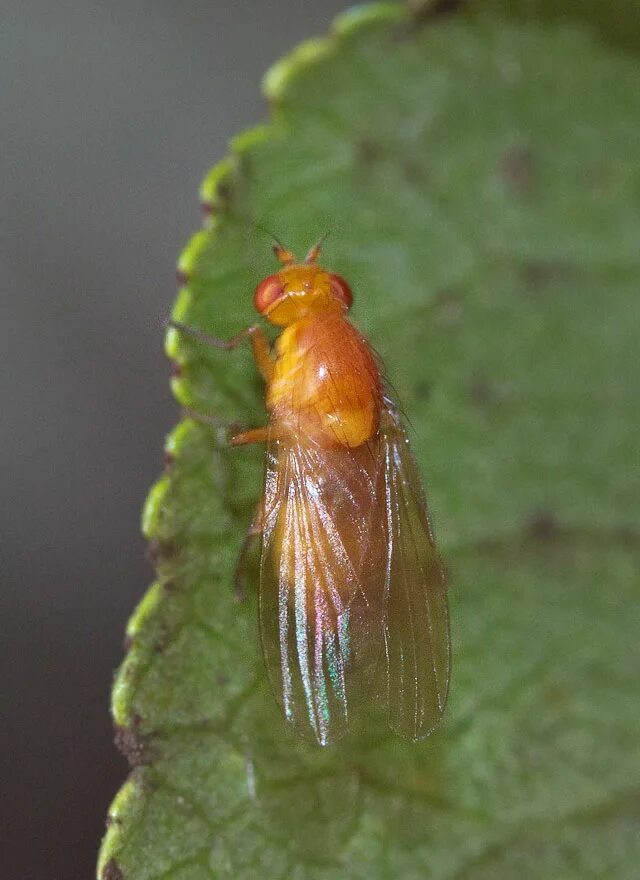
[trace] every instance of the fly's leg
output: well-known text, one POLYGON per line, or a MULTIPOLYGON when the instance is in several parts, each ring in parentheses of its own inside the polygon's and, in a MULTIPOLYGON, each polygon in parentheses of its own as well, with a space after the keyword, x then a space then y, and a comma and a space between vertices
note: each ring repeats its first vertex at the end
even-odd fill
MULTIPOLYGON (((257 367, 266 384, 270 382, 273 374, 274 366, 274 360, 271 351, 269 341, 261 328, 257 325, 252 325, 230 339, 226 340, 207 334, 200 330, 175 321, 170 321, 169 326, 205 344, 227 351, 232 351, 242 342, 246 339, 250 339, 254 358, 257 367)), ((257 442, 263 442, 271 437, 266 427, 242 431, 239 424, 226 421, 212 415, 201 415, 189 409, 184 409, 184 414, 194 419, 217 429, 226 429, 228 438, 231 445, 244 445, 257 442)))
MULTIPOLYGON (((250 340, 256 365, 262 377, 267 384, 271 381, 274 370, 274 361, 269 342, 263 330, 257 325, 252 325, 230 339, 226 340, 215 337, 177 321, 170 321, 168 325, 180 332, 203 343, 225 351, 232 351, 246 339, 250 340)), ((245 445, 274 439, 272 429, 267 426, 241 431, 239 425, 227 421, 213 415, 202 415, 189 409, 184 409, 183 413, 187 416, 217 429, 226 429, 231 445, 245 445)), ((234 572, 234 590, 237 601, 243 601, 245 597, 244 583, 245 579, 247 559, 255 541, 262 533, 264 525, 264 516, 263 503, 260 501, 244 540, 234 572)))
MULTIPOLYGON (((257 507, 250 525, 245 536, 234 572, 234 594, 238 603, 245 600, 245 584, 246 564, 255 540, 262 534, 264 517, 262 501, 257 507)), ((187 408, 183 408, 183 415, 218 430, 225 429, 227 436, 239 427, 236 423, 228 422, 215 416, 202 415, 187 408)), ((229 441, 233 445, 241 445, 268 440, 269 430, 268 426, 249 430, 238 434, 232 434, 229 441)))
POLYGON ((183 407, 181 411, 183 418, 189 418, 198 423, 214 429, 218 432, 219 442, 222 442, 223 437, 226 442, 233 444, 236 436, 242 436, 242 430, 244 426, 237 422, 224 419, 212 414, 202 414, 188 407, 183 407))
POLYGON ((264 381, 268 384, 272 380, 274 369, 274 360, 269 341, 261 328, 254 325, 252 329, 251 342, 253 355, 258 369, 264 381))
POLYGON ((273 376, 274 361, 272 356, 269 342, 263 330, 257 325, 251 325, 230 339, 226 340, 207 334, 200 330, 175 321, 170 321, 169 325, 180 332, 205 344, 227 351, 232 351, 246 339, 250 339, 254 358, 258 369, 265 382, 269 382, 273 376))
POLYGON ((268 426, 246 429, 241 424, 223 419, 214 415, 205 415, 197 412, 187 407, 182 407, 183 417, 192 419, 200 423, 218 430, 224 430, 228 441, 231 446, 239 446, 265 442, 280 438, 283 433, 268 426))
POLYGON ((246 593, 245 588, 246 566, 248 557, 255 542, 262 534, 264 526, 264 511, 263 504, 261 501, 257 507, 252 521, 245 536, 236 565, 234 573, 234 589, 235 597, 238 602, 244 601, 246 593))
POLYGON ((235 446, 248 445, 254 443, 259 443, 274 439, 272 429, 268 426, 263 426, 235 433, 230 438, 230 445, 235 446))

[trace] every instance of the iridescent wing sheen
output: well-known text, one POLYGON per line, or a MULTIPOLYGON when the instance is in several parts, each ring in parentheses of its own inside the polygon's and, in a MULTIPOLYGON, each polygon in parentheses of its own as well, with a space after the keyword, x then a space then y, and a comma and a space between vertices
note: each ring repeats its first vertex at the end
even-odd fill
POLYGON ((355 705, 384 652, 381 603, 385 579, 384 522, 380 516, 379 495, 381 459, 378 441, 355 450, 342 449, 328 450, 312 445, 279 440, 270 444, 267 451, 260 586, 260 616, 263 651, 271 684, 287 718, 300 734, 324 746, 345 734, 355 705))
POLYGON ((274 441, 267 451, 260 586, 260 616, 263 651, 272 688, 288 720, 303 736, 325 745, 340 738, 360 714, 363 700, 385 705, 392 730, 415 741, 427 736, 441 717, 447 697, 450 662, 449 627, 444 570, 435 546, 420 477, 396 408, 387 399, 378 438, 357 449, 325 449, 308 442, 274 441))
POLYGON ((387 552, 384 592, 384 637, 386 657, 386 696, 389 724, 394 731, 415 740, 423 739, 431 732, 443 713, 448 693, 450 666, 449 620, 444 569, 435 545, 420 475, 410 450, 407 436, 396 409, 386 400, 386 413, 381 429, 381 448, 383 463, 384 512, 387 552))

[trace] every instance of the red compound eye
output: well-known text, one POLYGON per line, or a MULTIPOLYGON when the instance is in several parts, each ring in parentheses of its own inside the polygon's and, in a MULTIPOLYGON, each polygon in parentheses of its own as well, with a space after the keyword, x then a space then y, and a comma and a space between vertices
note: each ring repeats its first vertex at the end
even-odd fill
POLYGON ((264 314, 277 299, 282 296, 284 292, 284 288, 279 276, 276 274, 267 277, 259 283, 254 292, 254 305, 256 309, 260 314, 264 314))
POLYGON ((351 307, 353 300, 353 295, 350 285, 340 276, 336 274, 330 274, 330 281, 332 290, 335 296, 341 301, 342 301, 347 309, 351 307))

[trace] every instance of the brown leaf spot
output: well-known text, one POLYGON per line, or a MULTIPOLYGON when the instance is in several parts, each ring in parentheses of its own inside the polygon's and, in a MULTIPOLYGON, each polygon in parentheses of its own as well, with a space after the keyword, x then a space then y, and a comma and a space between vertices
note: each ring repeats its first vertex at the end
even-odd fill
POLYGON ((413 14, 415 23, 420 25, 434 19, 448 16, 456 13, 462 10, 466 4, 466 0, 409 0, 409 7, 413 14))
POLYGON ((209 199, 201 202, 201 208, 206 220, 221 213, 227 209, 231 202, 233 194, 233 189, 229 181, 221 181, 217 187, 213 199, 209 199))
POLYGON ((425 186, 429 184, 430 180, 429 174, 425 167, 417 160, 412 158, 406 158, 402 163, 402 171, 407 182, 412 185, 417 186, 425 186))
POLYGON ((572 268, 569 264, 558 261, 538 261, 532 260, 521 263, 520 270, 520 274, 525 284, 533 290, 537 290, 549 284, 567 279, 571 276, 572 268))
POLYGON ((101 880, 125 880, 124 874, 115 859, 111 858, 105 866, 102 872, 101 880))
POLYGON ((123 727, 116 727, 116 731, 114 739, 115 746, 125 757, 132 768, 138 767, 150 762, 148 758, 146 742, 140 731, 141 721, 140 716, 136 715, 131 726, 127 728, 123 727))
POLYGON ((379 142, 367 137, 361 137, 356 144, 356 159, 360 162, 366 164, 370 164, 380 160, 383 156, 384 151, 382 146, 379 142))
POLYGON ((499 161, 499 174, 513 193, 521 197, 529 195, 532 191, 534 180, 534 167, 533 158, 530 148, 523 146, 511 146, 504 150, 499 161))
POLYGON ((176 581, 170 579, 163 582, 162 587, 165 592, 169 595, 175 594, 179 593, 182 589, 176 581))
POLYGON ((414 388, 414 393, 417 398, 422 401, 427 401, 431 394, 431 387, 430 383, 425 380, 420 379, 415 383, 414 388))
POLYGON ((467 0, 407 0, 407 5, 411 14, 409 21, 401 22, 393 32, 393 39, 398 42, 406 41, 411 38, 423 27, 439 19, 443 19, 462 10, 466 4, 467 0))
POLYGON ((160 633, 158 637, 153 644, 153 649, 156 654, 160 654, 163 653, 167 646, 168 639, 169 633, 165 627, 162 627, 160 633))
POLYGON ((500 402, 500 396, 495 385, 487 380, 479 378, 472 381, 469 386, 469 396, 472 402, 481 409, 488 409, 500 402))
POLYGON ((536 540, 541 541, 550 540, 558 536, 559 529, 558 524, 552 512, 546 509, 538 509, 531 514, 526 523, 526 530, 530 536, 536 540))
POLYGON ((462 10, 466 3, 466 0, 432 0, 432 2, 423 5, 423 15, 433 18, 450 15, 462 10))
POLYGON ((175 557, 177 549, 174 543, 153 538, 148 542, 146 552, 146 558, 154 568, 157 568, 160 564, 168 559, 175 557))
POLYGON ((570 703, 570 694, 567 689, 560 685, 555 683, 550 683, 545 690, 544 695, 550 705, 554 706, 560 709, 565 709, 570 703))
POLYGON ((160 552, 161 545, 159 539, 151 539, 147 545, 145 554, 148 561, 152 566, 156 567, 161 557, 161 550, 160 552))
POLYGON ((216 195, 221 203, 228 203, 231 201, 232 193, 232 189, 231 184, 227 181, 223 181, 218 184, 216 191, 216 195))

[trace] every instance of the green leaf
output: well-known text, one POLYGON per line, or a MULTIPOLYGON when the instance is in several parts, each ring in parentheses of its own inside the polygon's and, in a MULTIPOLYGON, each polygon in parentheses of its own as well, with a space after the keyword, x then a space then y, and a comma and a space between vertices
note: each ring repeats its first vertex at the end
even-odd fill
MULTIPOLYGON (((354 320, 382 354, 411 423, 439 541, 452 574, 453 686, 442 728, 421 746, 386 737, 314 749, 288 733, 266 684, 259 645, 255 591, 242 604, 233 601, 232 569, 262 483, 259 451, 226 449, 222 433, 187 418, 168 439, 166 473, 152 491, 143 516, 159 576, 129 623, 130 649, 115 681, 112 712, 134 771, 113 804, 99 865, 100 880, 427 878, 632 878, 640 860, 638 773, 640 754, 637 705, 639 470, 637 466, 640 254, 640 71, 635 57, 579 22, 538 24, 492 12, 424 17, 421 28, 395 4, 374 4, 343 15, 330 38, 306 43, 268 73, 265 86, 274 110, 270 124, 237 137, 229 157, 210 174, 201 191, 207 220, 179 260, 184 279, 173 317, 218 336, 232 335, 252 320, 251 291, 274 266, 262 224, 299 252, 330 228, 325 263, 351 280, 355 293, 354 320)), ((201 412, 255 425, 265 420, 262 392, 248 351, 220 352, 170 331, 166 348, 180 370, 172 385, 178 401, 201 412)))

